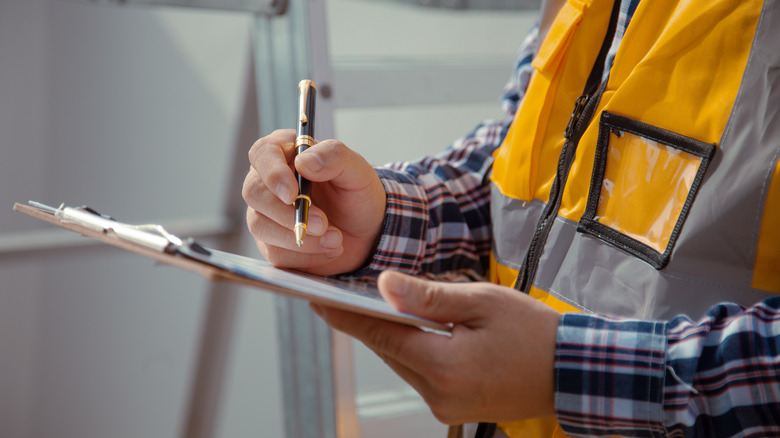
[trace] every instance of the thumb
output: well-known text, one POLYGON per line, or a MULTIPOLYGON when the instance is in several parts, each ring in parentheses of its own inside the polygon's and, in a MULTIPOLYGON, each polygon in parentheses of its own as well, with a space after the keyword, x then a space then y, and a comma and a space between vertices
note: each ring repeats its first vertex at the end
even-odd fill
POLYGON ((394 271, 385 271, 378 277, 378 286, 385 300, 398 311, 445 323, 459 323, 475 318, 474 294, 464 291, 470 285, 464 284, 435 282, 394 271))
POLYGON ((362 156, 337 140, 325 140, 317 143, 295 158, 296 169, 306 178, 315 182, 323 182, 328 181, 340 188, 351 191, 362 190, 373 182, 379 182, 374 169, 362 156))

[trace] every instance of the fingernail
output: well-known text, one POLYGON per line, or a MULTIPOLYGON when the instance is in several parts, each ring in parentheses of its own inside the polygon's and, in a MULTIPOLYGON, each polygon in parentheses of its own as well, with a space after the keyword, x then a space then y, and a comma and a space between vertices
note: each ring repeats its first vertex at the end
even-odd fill
POLYGON ((332 229, 327 231, 326 231, 320 239, 320 246, 324 248, 330 249, 334 249, 338 248, 341 244, 341 234, 336 230, 332 229))
POLYGON ((308 219, 308 231, 315 235, 323 234, 324 229, 324 221, 320 216, 316 215, 310 215, 308 219))
POLYGON ((286 185, 280 183, 276 186, 275 190, 277 197, 285 203, 290 205, 291 192, 286 186, 286 185))
POLYGON ((309 170, 315 172, 319 171, 324 167, 324 163, 321 159, 318 154, 310 152, 311 153, 304 153, 300 155, 296 158, 299 162, 299 164, 305 167, 309 170))

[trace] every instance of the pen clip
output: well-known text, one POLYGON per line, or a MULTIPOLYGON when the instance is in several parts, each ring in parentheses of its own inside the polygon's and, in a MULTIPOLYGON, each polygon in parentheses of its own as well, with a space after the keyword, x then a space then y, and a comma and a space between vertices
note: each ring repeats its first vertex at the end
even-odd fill
POLYGON ((316 84, 312 80, 308 79, 304 79, 299 82, 298 86, 300 94, 299 108, 300 110, 299 120, 301 124, 306 125, 309 121, 307 113, 309 94, 312 93, 311 89, 316 90, 316 84))
POLYGON ((299 119, 300 123, 304 124, 308 124, 308 118, 306 113, 308 94, 308 89, 311 85, 311 81, 307 80, 303 80, 299 83, 300 93, 300 99, 299 106, 300 112, 299 119))

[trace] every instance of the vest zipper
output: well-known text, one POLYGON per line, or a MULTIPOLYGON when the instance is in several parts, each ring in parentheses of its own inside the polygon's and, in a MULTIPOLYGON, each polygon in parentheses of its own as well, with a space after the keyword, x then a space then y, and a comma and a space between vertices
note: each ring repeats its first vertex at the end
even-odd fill
POLYGON ((533 282, 543 250, 560 206, 563 192, 579 141, 592 119, 606 85, 607 81, 602 79, 606 58, 613 40, 620 9, 621 0, 614 0, 608 28, 599 53, 587 80, 582 95, 576 99, 573 111, 564 133, 565 141, 559 159, 556 174, 551 187, 549 199, 542 212, 524 260, 519 271, 514 288, 527 294, 533 282))
POLYGON ((561 203, 563 192, 574 157, 579 140, 586 129, 597 107, 606 82, 592 95, 584 94, 577 98, 573 112, 564 135, 566 139, 559 158, 556 174, 551 187, 549 200, 542 212, 515 284, 515 289, 528 293, 540 261, 543 248, 547 240, 561 203))
MULTIPOLYGON (((593 116, 601 95, 606 87, 606 80, 602 81, 604 65, 614 35, 619 13, 621 0, 614 0, 607 31, 600 50, 587 81, 582 95, 576 100, 574 110, 564 133, 566 140, 560 156, 555 179, 551 188, 550 197, 537 225, 534 235, 515 283, 515 288, 528 294, 540 259, 543 247, 558 211, 563 191, 579 140, 593 116)), ((479 423, 476 433, 474 438, 489 438, 495 436, 496 428, 495 423, 479 423)))

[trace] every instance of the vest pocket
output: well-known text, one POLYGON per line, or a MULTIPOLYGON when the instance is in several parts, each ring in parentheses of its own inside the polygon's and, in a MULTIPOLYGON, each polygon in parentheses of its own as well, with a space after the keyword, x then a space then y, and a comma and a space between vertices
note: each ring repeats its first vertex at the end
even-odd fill
POLYGON ((672 250, 696 195, 716 145, 703 142, 623 116, 605 111, 601 114, 594 167, 586 208, 578 226, 578 231, 590 234, 647 262, 657 269, 661 269, 668 263, 672 250))

